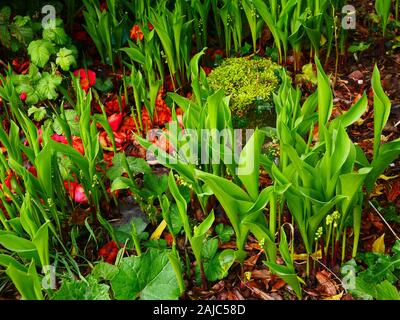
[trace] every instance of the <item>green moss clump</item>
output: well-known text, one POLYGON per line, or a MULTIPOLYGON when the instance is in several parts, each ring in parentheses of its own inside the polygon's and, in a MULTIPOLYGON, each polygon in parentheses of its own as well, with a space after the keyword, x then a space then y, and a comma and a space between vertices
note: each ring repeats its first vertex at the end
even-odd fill
POLYGON ((261 105, 260 104, 272 101, 272 96, 278 87, 279 81, 276 72, 280 66, 265 58, 254 59, 242 58, 229 58, 223 61, 221 65, 212 71, 208 77, 208 82, 211 88, 215 90, 223 89, 226 95, 231 95, 231 109, 234 115, 241 116, 245 116, 255 108, 261 105))

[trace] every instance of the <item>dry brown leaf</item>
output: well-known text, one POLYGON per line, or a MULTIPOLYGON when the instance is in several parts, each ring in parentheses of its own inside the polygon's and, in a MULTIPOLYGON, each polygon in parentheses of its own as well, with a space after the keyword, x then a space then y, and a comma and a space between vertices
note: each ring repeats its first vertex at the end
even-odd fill
POLYGON ((249 288, 253 293, 254 294, 258 297, 263 300, 276 300, 275 298, 265 292, 261 290, 256 287, 249 287, 249 288))
POLYGON ((212 290, 217 292, 223 290, 225 287, 225 281, 223 280, 221 280, 212 287, 212 290))
POLYGON ((281 279, 279 279, 273 286, 271 290, 273 292, 277 291, 286 285, 286 282, 281 279))
POLYGON ((254 279, 265 279, 269 280, 271 279, 271 275, 270 271, 269 271, 265 269, 260 269, 262 270, 256 270, 252 271, 251 276, 254 279))
POLYGON ((257 254, 252 256, 246 260, 244 261, 244 265, 246 266, 253 267, 257 264, 258 260, 262 254, 264 252, 262 251, 261 251, 257 254))
POLYGON ((227 300, 238 300, 238 298, 234 292, 228 291, 227 294, 227 300))
POLYGON ((239 291, 240 290, 235 289, 233 290, 237 298, 237 300, 245 300, 245 299, 239 291))
POLYGON ((333 296, 337 294, 337 288, 336 284, 331 278, 331 276, 327 271, 323 270, 324 271, 317 272, 316 277, 318 282, 319 282, 322 292, 329 296, 333 296))
POLYGON ((390 190, 387 195, 388 200, 392 202, 394 202, 400 195, 400 180, 396 180, 391 186, 390 190))

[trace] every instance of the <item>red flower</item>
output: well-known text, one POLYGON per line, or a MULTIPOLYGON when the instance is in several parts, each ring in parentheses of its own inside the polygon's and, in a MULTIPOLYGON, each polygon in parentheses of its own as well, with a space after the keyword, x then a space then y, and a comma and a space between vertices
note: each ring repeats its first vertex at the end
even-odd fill
POLYGON ((72 136, 72 138, 73 148, 83 155, 85 154, 84 147, 81 138, 76 136, 72 136))
MULTIPOLYGON (((103 131, 99 136, 99 140, 100 144, 104 150, 109 151, 113 151, 112 144, 110 139, 105 131, 103 131)), ((118 132, 114 132, 114 137, 117 150, 119 151, 124 148, 123 147, 123 146, 126 142, 126 134, 118 132)))
POLYGON ((29 172, 36 177, 37 177, 37 171, 35 167, 31 166, 28 168, 28 170, 29 172))
POLYGON ((218 58, 223 58, 224 54, 224 51, 221 49, 216 49, 213 54, 212 57, 212 61, 218 60, 216 59, 218 58))
POLYGON ((119 131, 118 130, 121 126, 123 119, 123 115, 120 113, 116 113, 107 118, 110 125, 113 132, 119 131))
POLYGON ((392 184, 391 189, 387 195, 388 200, 392 202, 393 202, 399 197, 400 193, 400 180, 397 180, 392 184))
POLYGON ((139 40, 142 41, 144 37, 144 35, 139 26, 140 25, 136 25, 138 24, 134 25, 130 31, 130 38, 135 41, 139 40))
POLYGON ((207 76, 211 73, 213 69, 210 67, 204 66, 203 69, 205 72, 207 76))
POLYGON ((9 171, 7 176, 4 182, 5 182, 5 184, 8 188, 8 189, 12 190, 11 180, 13 176, 13 172, 11 171, 9 171))
MULTIPOLYGON (((72 144, 73 148, 83 155, 85 153, 83 145, 81 138, 76 136, 72 136, 72 144)), ((68 140, 64 136, 56 134, 55 133, 52 137, 53 140, 60 143, 64 144, 68 144, 68 140)))
POLYGON ((83 204, 87 204, 88 202, 88 200, 84 191, 83 187, 79 184, 75 182, 64 181, 64 185, 71 198, 77 203, 83 204))
MULTIPOLYGON (((139 40, 142 41, 144 37, 144 34, 139 25, 135 24, 130 31, 130 38, 135 41, 139 40)), ((150 23, 148 23, 148 27, 149 31, 152 31, 154 28, 152 24, 150 23)))
POLYGON ((102 2, 100 5, 100 11, 107 11, 108 10, 108 6, 106 2, 102 2))
POLYGON ((20 63, 21 59, 13 59, 12 62, 13 69, 16 73, 21 74, 27 74, 29 71, 30 60, 23 60, 20 63))
POLYGON ((88 69, 88 70, 83 69, 85 68, 81 68, 75 71, 74 72, 74 76, 80 78, 80 84, 82 89, 86 92, 88 91, 90 87, 94 86, 96 82, 96 75, 94 71, 88 69))
POLYGON ((42 144, 43 140, 42 135, 42 129, 40 128, 39 127, 37 132, 38 136, 38 140, 39 144, 42 144))
MULTIPOLYGON (((114 113, 118 113, 125 110, 126 104, 125 97, 123 96, 121 96, 120 102, 121 100, 121 105, 120 107, 118 99, 116 96, 112 96, 111 100, 105 102, 106 111, 107 115, 110 115, 114 113)), ((101 108, 100 107, 99 112, 101 112, 101 108)))
POLYGON ((154 144, 154 145, 163 150, 166 152, 171 154, 175 149, 173 145, 167 138, 167 137, 169 133, 168 129, 164 128, 162 129, 163 133, 156 129, 154 130, 149 131, 149 133, 148 140, 154 144))
POLYGON ((115 241, 111 241, 99 249, 98 256, 104 259, 104 261, 110 264, 113 264, 115 261, 119 250, 117 245, 115 241))
POLYGON ((68 144, 68 142, 66 138, 67 137, 65 137, 61 135, 55 134, 51 137, 54 141, 64 144, 68 144))
POLYGON ((21 98, 19 99, 23 102, 25 102, 25 101, 27 98, 27 93, 26 92, 22 92, 19 97, 21 98))

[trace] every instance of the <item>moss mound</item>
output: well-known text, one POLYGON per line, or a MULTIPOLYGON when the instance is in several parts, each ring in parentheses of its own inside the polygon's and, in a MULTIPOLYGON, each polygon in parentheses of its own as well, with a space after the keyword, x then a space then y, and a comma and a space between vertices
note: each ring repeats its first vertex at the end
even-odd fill
POLYGON ((231 109, 234 116, 239 117, 248 116, 254 111, 258 112, 267 110, 272 108, 272 95, 277 89, 279 84, 279 80, 276 74, 278 67, 280 66, 265 58, 257 58, 253 59, 243 58, 229 58, 223 61, 221 65, 212 71, 208 77, 208 83, 213 90, 223 89, 226 95, 231 95, 231 109))

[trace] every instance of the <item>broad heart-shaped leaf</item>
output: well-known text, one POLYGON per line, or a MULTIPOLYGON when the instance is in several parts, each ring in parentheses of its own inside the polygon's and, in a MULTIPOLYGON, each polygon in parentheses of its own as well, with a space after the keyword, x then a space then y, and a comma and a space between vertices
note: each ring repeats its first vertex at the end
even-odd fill
POLYGON ((111 284, 114 295, 117 300, 133 300, 139 298, 143 300, 177 300, 180 295, 180 290, 175 272, 168 258, 169 250, 161 250, 150 248, 148 251, 140 256, 133 256, 122 259, 119 265, 119 273, 111 280, 111 284))
POLYGON ((216 255, 209 261, 204 263, 204 269, 206 276, 209 281, 215 281, 220 280, 226 277, 230 268, 235 260, 235 251, 231 249, 227 249, 216 255))
POLYGON ((396 287, 387 280, 386 280, 376 286, 376 296, 377 300, 400 300, 400 293, 396 287))
POLYGON ((33 63, 39 67, 44 67, 45 65, 49 60, 51 54, 54 53, 54 45, 49 41, 41 39, 42 40, 36 40, 31 42, 28 47, 28 53, 30 56, 33 63))
POLYGON ((214 211, 211 211, 211 212, 203 222, 198 226, 194 227, 194 234, 190 241, 194 255, 195 255, 197 261, 201 261, 202 256, 201 258, 202 249, 206 235, 206 234, 211 227, 213 223, 215 218, 214 213, 214 211))
MULTIPOLYGON (((147 162, 144 159, 131 157, 127 157, 126 160, 129 167, 133 175, 140 173, 146 174, 151 173, 151 169, 147 162)), ((122 164, 122 154, 116 154, 113 158, 112 162, 113 166, 109 168, 107 172, 107 176, 110 180, 114 180, 119 177, 120 177, 125 173, 127 173, 122 164)))
POLYGON ((219 242, 217 238, 213 238, 206 241, 205 241, 201 249, 202 259, 207 260, 211 260, 216 254, 218 250, 219 244, 219 242))
POLYGON ((149 174, 145 174, 144 177, 144 187, 148 189, 151 193, 157 196, 161 195, 162 194, 166 191, 168 184, 168 177, 167 175, 163 175, 159 176, 155 174, 151 173, 149 174))
POLYGON ((118 272, 118 267, 114 265, 104 262, 100 262, 95 266, 90 275, 92 277, 96 279, 97 280, 111 280, 118 272))
POLYGON ((382 87, 380 75, 377 65, 375 65, 372 78, 372 86, 374 94, 374 160, 378 155, 379 151, 381 142, 381 137, 382 131, 386 124, 388 120, 390 114, 391 108, 391 102, 385 93, 382 87))
POLYGON ((113 181, 111 187, 111 192, 113 192, 119 190, 125 190, 130 188, 134 190, 137 188, 135 186, 131 179, 124 177, 119 177, 114 180, 113 181))
POLYGON ((81 280, 77 281, 75 280, 71 280, 63 281, 60 289, 56 292, 52 298, 54 300, 110 300, 109 291, 110 287, 105 284, 99 284, 97 280, 93 277, 89 276, 86 281, 81 280))

